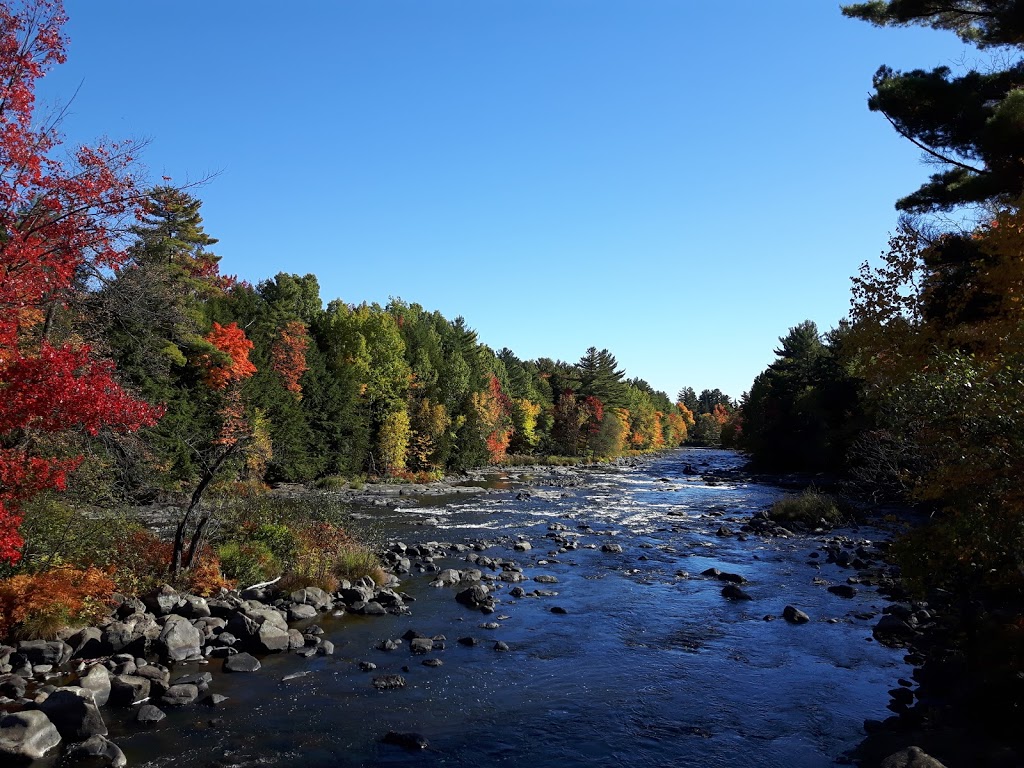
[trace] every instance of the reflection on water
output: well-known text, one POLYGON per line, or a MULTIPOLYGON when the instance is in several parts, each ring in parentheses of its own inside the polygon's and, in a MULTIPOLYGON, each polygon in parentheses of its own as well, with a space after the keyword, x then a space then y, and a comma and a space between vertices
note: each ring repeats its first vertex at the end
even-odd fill
MULTIPOLYGON (((863 719, 884 717, 888 687, 904 670, 900 654, 868 642, 871 624, 852 615, 882 608, 881 598, 864 589, 853 601, 837 598, 811 579, 839 583, 847 574, 828 564, 818 570, 805 563, 816 539, 765 540, 715 536, 722 523, 733 526, 780 495, 776 489, 754 484, 712 484, 684 470, 733 467, 739 460, 729 452, 689 450, 637 466, 568 471, 531 484, 513 473, 500 473, 484 495, 443 500, 398 510, 376 509, 355 521, 377 540, 465 542, 486 539, 494 544, 483 554, 514 559, 525 569, 527 593, 540 586, 557 595, 512 599, 505 584, 495 616, 487 617, 455 603, 455 589, 429 587, 430 575, 408 576, 401 588, 413 598, 412 616, 319 618, 318 622, 338 648, 334 657, 270 656, 256 675, 218 675, 211 689, 231 697, 222 709, 176 711, 157 729, 140 733, 129 725, 112 725, 112 738, 126 751, 131 765, 292 766, 422 765, 427 766, 735 766, 822 766, 859 741, 863 719), (428 668, 405 648, 390 652, 373 650, 380 639, 400 637, 407 630, 447 637, 446 648, 431 655, 444 665, 428 668), (753 600, 734 604, 720 596, 721 583, 698 576, 710 566, 744 575, 753 600), (420 732, 432 747, 415 755, 379 741, 388 730, 420 732), (791 602, 810 614, 813 622, 799 626, 766 620, 791 602), (408 687, 380 693, 370 685, 374 674, 404 674, 408 687), (548 535, 551 524, 580 548, 559 553, 548 535), (512 553, 510 544, 520 536, 533 542, 531 551, 512 553), (556 584, 539 584, 531 580, 542 573, 557 578, 556 584), (622 545, 621 554, 600 551, 608 541, 622 545), (468 634, 481 641, 471 648, 455 641, 468 634), (359 661, 374 661, 377 672, 360 672, 359 661), (284 683, 281 678, 298 670, 310 673, 284 683), (508 653, 492 650, 497 639, 509 644, 508 653), (496 629, 480 628, 488 620, 501 625, 496 629)), ((441 567, 468 567, 458 555, 437 563, 441 567)))

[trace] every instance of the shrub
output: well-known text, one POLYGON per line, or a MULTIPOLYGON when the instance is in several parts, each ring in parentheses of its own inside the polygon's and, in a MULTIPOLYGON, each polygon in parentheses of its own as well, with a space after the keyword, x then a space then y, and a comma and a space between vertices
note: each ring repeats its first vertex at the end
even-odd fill
POLYGON ((39 572, 63 566, 82 568, 105 565, 109 561, 118 530, 129 524, 124 513, 103 511, 87 514, 73 508, 54 494, 43 494, 25 503, 24 518, 20 530, 25 540, 21 559, 15 568, 10 569, 9 574, 39 572))
POLYGON ((282 588, 293 589, 309 586, 316 586, 329 591, 336 591, 341 579, 354 580, 366 575, 382 582, 384 574, 379 561, 368 548, 354 539, 340 526, 325 522, 314 522, 296 532, 297 542, 295 559, 281 583, 282 588))
MULTIPOLYGON (((173 549, 172 542, 162 540, 149 531, 141 528, 123 530, 114 549, 110 562, 118 591, 130 595, 144 594, 169 582, 169 570, 173 549)), ((222 588, 231 588, 234 584, 221 573, 219 557, 205 550, 189 570, 182 573, 174 587, 194 594, 208 596, 216 593, 222 588)))
POLYGON ((108 613, 115 584, 108 574, 97 568, 80 569, 58 568, 43 573, 15 576, 0 582, 0 636, 52 639, 61 628, 94 623, 108 613))
POLYGON ((344 489, 347 485, 347 481, 343 476, 337 475, 331 475, 320 478, 314 482, 314 487, 318 489, 331 491, 344 489))
POLYGON ((267 581, 281 574, 282 567, 280 561, 265 543, 257 541, 244 542, 230 541, 219 548, 218 554, 225 576, 236 581, 239 585, 246 586, 267 581))
POLYGON ((772 505, 769 514, 772 519, 781 522, 799 522, 811 527, 815 527, 823 524, 830 527, 841 524, 845 518, 838 506, 834 497, 820 492, 812 486, 804 490, 798 495, 785 497, 777 501, 772 505))

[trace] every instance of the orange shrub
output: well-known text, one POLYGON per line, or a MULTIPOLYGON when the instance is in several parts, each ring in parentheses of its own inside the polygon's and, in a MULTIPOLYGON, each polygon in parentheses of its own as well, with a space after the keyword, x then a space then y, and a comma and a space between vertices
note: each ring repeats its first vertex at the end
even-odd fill
POLYGON ((84 569, 60 568, 33 575, 21 575, 0 581, 0 637, 11 636, 26 638, 52 638, 58 630, 68 626, 90 624, 108 613, 115 584, 107 573, 95 567, 84 569))
MULTIPOLYGON (((120 592, 131 595, 143 594, 168 582, 173 547, 171 542, 161 540, 152 532, 142 529, 127 531, 116 545, 112 560, 113 576, 120 592)), ((182 573, 175 587, 193 594, 208 596, 217 592, 222 588, 232 588, 233 582, 222 577, 220 563, 215 553, 204 551, 189 571, 182 573)))

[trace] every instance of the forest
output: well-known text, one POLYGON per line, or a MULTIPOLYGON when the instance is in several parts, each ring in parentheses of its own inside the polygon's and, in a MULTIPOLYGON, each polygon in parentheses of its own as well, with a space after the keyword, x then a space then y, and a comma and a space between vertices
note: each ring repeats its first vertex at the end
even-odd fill
POLYGON ((877 71, 868 105, 925 154, 937 171, 919 188, 896 202, 901 220, 879 262, 865 262, 852 282, 850 316, 823 334, 811 320, 794 326, 780 341, 775 360, 756 379, 742 400, 739 444, 762 469, 834 473, 843 478, 847 490, 878 504, 908 504, 926 517, 897 540, 893 550, 912 595, 950 611, 942 652, 970 673, 961 681, 977 720, 1003 724, 1008 734, 1023 697, 1018 681, 1024 649, 1020 618, 1024 602, 1024 500, 1019 479, 1024 468, 1022 397, 1024 390, 1024 165, 1021 154, 1024 143, 1024 23, 1017 3, 937 3, 917 0, 846 5, 843 14, 881 26, 925 26, 954 33, 990 57, 956 74, 947 66, 901 72, 884 66, 877 71))
MULTIPOLYGON (((210 521, 204 502, 258 497, 278 483, 296 483, 327 490, 367 482, 426 482, 484 464, 599 461, 692 443, 716 445, 736 410, 721 391, 682 389, 677 403, 639 378, 628 378, 608 349, 588 348, 577 362, 519 359, 511 349, 492 350, 465 321, 394 298, 385 306, 322 299, 317 276, 280 273, 254 285, 223 274, 202 218, 198 189, 150 184, 137 172, 140 146, 129 141, 81 147, 66 157, 58 123, 40 123, 34 109, 36 81, 65 59, 61 4, 40 2, 0 8, 0 124, 0 433, 0 559, 8 573, 36 579, 55 568, 69 584, 83 568, 121 569, 114 583, 127 592, 202 568, 220 586, 217 553, 202 553, 210 521), (185 510, 171 549, 123 521, 89 545, 90 520, 152 502, 179 502, 185 510), (154 554, 141 575, 122 555, 143 540, 154 554)), ((256 578, 295 560, 307 528, 260 530, 249 513, 249 528, 221 536, 227 576, 256 578), (259 540, 279 534, 288 541, 272 546, 259 540)), ((2 628, 15 625, 29 581, 10 586, 2 628)))

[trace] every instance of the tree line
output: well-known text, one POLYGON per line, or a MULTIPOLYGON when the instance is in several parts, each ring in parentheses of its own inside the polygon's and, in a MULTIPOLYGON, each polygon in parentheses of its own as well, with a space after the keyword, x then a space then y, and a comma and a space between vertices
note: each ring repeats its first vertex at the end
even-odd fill
POLYGON ((846 6, 844 14, 880 25, 921 25, 952 31, 980 49, 999 52, 985 68, 954 75, 947 66, 901 73, 884 66, 877 71, 869 103, 940 168, 917 190, 896 203, 904 215, 877 267, 865 263, 853 281, 850 316, 824 335, 808 320, 781 338, 775 361, 757 377, 742 399, 740 446, 765 468, 841 471, 863 491, 881 499, 909 500, 931 512, 931 522, 899 544, 904 571, 922 591, 936 588, 993 605, 1024 596, 1024 499, 1018 479, 1024 467, 1024 177, 1020 154, 1024 145, 1024 21, 1015 2, 938 3, 921 0, 896 0, 846 6))
POLYGON ((39 123, 33 104, 37 81, 65 58, 64 12, 58 0, 27 0, 0 6, 0 261, 0 563, 18 561, 24 541, 18 532, 26 505, 57 491, 73 502, 101 507, 184 495, 186 507, 174 541, 172 572, 189 568, 206 535, 209 518, 200 508, 208 491, 257 492, 274 483, 317 483, 324 487, 370 478, 393 481, 432 480, 450 472, 522 458, 603 459, 679 446, 687 440, 716 445, 733 403, 719 392, 681 392, 685 404, 624 373, 611 351, 590 347, 576 363, 550 359, 522 360, 507 348, 494 352, 465 322, 394 298, 386 305, 322 300, 316 276, 283 273, 253 285, 222 274, 194 189, 148 184, 136 172, 137 144, 108 143, 82 147, 63 160, 57 124, 39 123))

